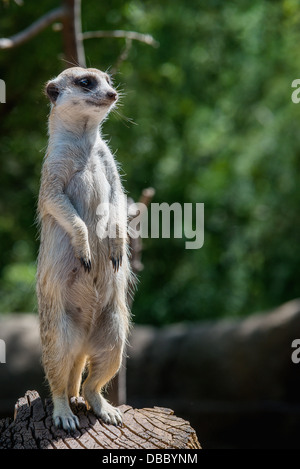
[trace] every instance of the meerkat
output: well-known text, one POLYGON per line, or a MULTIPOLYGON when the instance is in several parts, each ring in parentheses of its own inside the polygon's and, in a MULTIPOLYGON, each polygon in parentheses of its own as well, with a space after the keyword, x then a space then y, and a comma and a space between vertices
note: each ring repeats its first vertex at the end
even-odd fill
POLYGON ((43 162, 38 203, 38 219, 40 226, 40 244, 37 273, 37 292, 42 350, 42 360, 46 377, 50 386, 53 403, 53 418, 55 426, 72 432, 79 427, 79 419, 70 409, 70 397, 79 395, 83 370, 88 363, 88 375, 82 386, 82 395, 94 413, 106 423, 117 425, 122 423, 121 412, 106 401, 101 392, 103 388, 119 370, 130 321, 128 306, 126 301, 128 284, 131 275, 127 246, 127 210, 126 197, 119 174, 117 164, 108 146, 101 136, 101 124, 119 98, 108 74, 93 68, 71 67, 46 84, 45 91, 51 103, 48 127, 49 138, 47 151, 43 162))

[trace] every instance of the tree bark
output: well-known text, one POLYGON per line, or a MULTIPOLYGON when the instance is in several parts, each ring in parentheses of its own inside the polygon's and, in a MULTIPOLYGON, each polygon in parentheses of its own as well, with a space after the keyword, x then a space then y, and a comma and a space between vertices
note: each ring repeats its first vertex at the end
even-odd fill
POLYGON ((118 427, 105 424, 94 415, 86 406, 83 398, 74 398, 72 404, 73 411, 77 414, 80 421, 81 429, 76 431, 72 435, 54 427, 52 419, 52 403, 47 399, 44 404, 36 391, 27 391, 24 397, 20 398, 16 403, 14 420, 6 419, 0 421, 0 449, 157 449, 201 449, 195 432, 188 422, 174 415, 172 410, 160 407, 137 409, 124 405, 120 406, 123 416, 123 427, 118 427))
POLYGON ((66 67, 79 66, 86 68, 86 62, 84 49, 82 37, 81 16, 81 0, 63 0, 64 9, 66 14, 63 19, 63 27, 62 31, 63 41, 63 47, 65 58, 66 63, 66 67))

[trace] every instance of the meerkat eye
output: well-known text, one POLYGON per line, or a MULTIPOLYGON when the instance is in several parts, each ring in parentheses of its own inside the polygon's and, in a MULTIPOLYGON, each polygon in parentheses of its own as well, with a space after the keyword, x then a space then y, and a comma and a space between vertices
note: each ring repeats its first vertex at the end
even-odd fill
POLYGON ((87 77, 83 77, 75 81, 76 85, 77 85, 84 89, 82 90, 88 91, 95 87, 95 80, 94 80, 91 78, 87 77))
POLYGON ((82 79, 77 83, 82 87, 89 87, 89 86, 91 83, 89 79, 88 78, 84 78, 82 79))

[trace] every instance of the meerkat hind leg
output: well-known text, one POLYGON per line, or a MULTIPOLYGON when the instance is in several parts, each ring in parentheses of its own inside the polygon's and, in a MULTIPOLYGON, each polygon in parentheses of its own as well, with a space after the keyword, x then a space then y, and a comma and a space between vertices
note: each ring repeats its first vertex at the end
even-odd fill
POLYGON ((113 406, 102 396, 100 392, 95 391, 85 390, 85 397, 87 401, 91 407, 96 416, 100 418, 104 423, 108 424, 112 424, 116 426, 122 425, 122 417, 121 413, 117 408, 113 406))
POLYGON ((82 378, 82 374, 84 370, 86 362, 86 355, 83 354, 78 356, 75 360, 72 368, 70 374, 68 385, 68 396, 69 398, 74 397, 78 397, 80 394, 80 389, 82 378))
POLYGON ((56 389, 51 382, 51 378, 49 381, 51 387, 52 393, 52 399, 54 408, 53 411, 53 417, 54 425, 58 428, 63 428, 66 432, 71 432, 76 430, 76 428, 80 429, 79 419, 72 411, 69 404, 68 387, 67 379, 71 374, 66 372, 65 374, 65 378, 62 382, 62 385, 60 389, 56 389))
POLYGON ((57 341, 51 352, 46 353, 46 349, 44 352, 44 366, 51 391, 54 409, 53 410, 53 417, 54 425, 67 431, 74 431, 80 427, 78 417, 73 414, 69 404, 68 387, 73 363, 71 350, 64 345, 62 341, 57 341))
POLYGON ((122 424, 122 416, 120 411, 109 403, 101 394, 101 391, 104 387, 116 374, 120 368, 123 354, 126 333, 127 315, 126 305, 119 300, 114 299, 111 304, 107 305, 105 309, 100 311, 99 318, 99 323, 95 328, 89 339, 90 354, 89 355, 89 372, 87 378, 83 384, 82 392, 84 397, 96 415, 106 423, 110 423, 117 426, 122 424))
POLYGON ((118 348, 109 352, 109 358, 105 359, 106 352, 102 358, 96 357, 90 361, 90 367, 89 374, 83 385, 83 396, 94 412, 96 416, 108 424, 112 424, 117 426, 122 424, 122 416, 120 411, 109 403, 101 394, 101 390, 112 378, 117 372, 120 366, 121 356, 121 350, 118 348))

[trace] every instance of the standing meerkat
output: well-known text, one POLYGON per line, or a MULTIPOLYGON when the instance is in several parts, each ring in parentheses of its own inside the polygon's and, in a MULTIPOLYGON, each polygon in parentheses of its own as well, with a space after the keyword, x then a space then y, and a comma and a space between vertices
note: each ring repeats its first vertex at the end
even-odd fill
POLYGON ((73 67, 64 71, 54 79, 47 83, 45 91, 51 102, 51 110, 49 118, 49 139, 47 152, 43 164, 38 206, 38 214, 40 226, 40 247, 38 259, 37 288, 43 365, 51 390, 54 407, 53 414, 54 424, 72 432, 80 424, 69 405, 70 396, 79 396, 82 374, 85 364, 89 363, 89 372, 82 389, 84 398, 97 416, 107 423, 118 425, 122 423, 122 417, 118 409, 109 404, 101 394, 101 390, 119 370, 129 325, 129 313, 126 299, 130 272, 127 250, 127 204, 115 160, 107 145, 101 138, 100 125, 119 98, 107 74, 92 68, 73 67))

